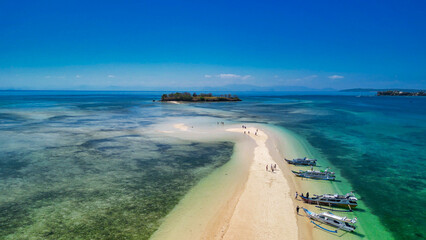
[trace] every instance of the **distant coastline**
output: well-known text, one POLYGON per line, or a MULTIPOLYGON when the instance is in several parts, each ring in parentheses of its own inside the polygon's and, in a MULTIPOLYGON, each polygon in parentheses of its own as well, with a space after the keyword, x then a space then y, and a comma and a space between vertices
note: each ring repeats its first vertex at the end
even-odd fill
POLYGON ((230 101, 242 101, 238 96, 229 94, 226 94, 218 96, 214 96, 210 93, 207 94, 203 93, 199 94, 195 93, 192 94, 188 92, 179 93, 181 92, 175 92, 177 93, 163 94, 160 101, 165 102, 197 102, 209 102, 230 101))
POLYGON ((388 88, 381 89, 375 88, 351 88, 353 89, 348 89, 340 90, 340 92, 376 92, 393 91, 409 92, 411 93, 416 92, 420 92, 425 90, 419 89, 408 89, 392 88, 394 89, 388 88))
POLYGON ((424 91, 413 92, 409 92, 394 90, 391 90, 387 91, 379 91, 377 92, 377 96, 426 96, 426 92, 424 91))
POLYGON ((425 90, 415 89, 379 89, 361 88, 353 88, 355 89, 350 89, 340 90, 340 92, 376 92, 377 97, 378 96, 426 96, 426 92, 425 90))

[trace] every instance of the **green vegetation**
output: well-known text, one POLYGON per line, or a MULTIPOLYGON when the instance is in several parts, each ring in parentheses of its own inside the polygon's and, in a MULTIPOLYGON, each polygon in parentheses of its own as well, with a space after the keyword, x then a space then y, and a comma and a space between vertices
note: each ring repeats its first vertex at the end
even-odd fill
POLYGON ((218 96, 214 96, 210 93, 206 94, 202 93, 198 95, 199 94, 193 93, 191 96, 191 93, 187 92, 182 92, 184 93, 175 92, 177 93, 163 94, 161 100, 162 101, 181 101, 196 102, 200 102, 205 101, 205 102, 226 101, 242 101, 236 95, 226 94, 218 96))
POLYGON ((395 90, 390 90, 386 91, 379 91, 377 92, 377 96, 426 96, 426 92, 422 91, 414 92, 407 92, 395 90))

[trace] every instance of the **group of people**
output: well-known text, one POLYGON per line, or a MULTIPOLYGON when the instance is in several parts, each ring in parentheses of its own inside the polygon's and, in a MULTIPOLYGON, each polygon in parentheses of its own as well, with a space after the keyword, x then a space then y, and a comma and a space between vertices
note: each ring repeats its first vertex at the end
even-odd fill
MULTIPOLYGON (((243 125, 242 126, 243 129, 247 129, 247 126, 243 125)), ((250 134, 250 131, 247 131, 248 134, 250 134)), ((246 131, 244 131, 244 134, 246 134, 246 131)))
MULTIPOLYGON (((257 137, 258 133, 258 129, 256 129, 255 134, 257 137)), ((242 126, 243 129, 247 129, 247 126, 243 125, 242 126)), ((248 132, 244 131, 244 134, 247 134, 245 133, 250 134, 250 131, 246 131, 248 132)))
MULTIPOLYGON (((299 216, 299 210, 300 208, 297 204, 296 211, 299 216)), ((297 190, 295 194, 295 199, 297 199, 298 195, 299 197, 297 190)), ((306 198, 309 198, 309 192, 306 193, 306 198)), ((303 193, 299 196, 304 197, 303 193)))
MULTIPOLYGON (((295 194, 295 199, 297 199, 298 195, 298 194, 297 190, 295 194)), ((306 198, 309 198, 309 192, 306 193, 306 198)), ((299 196, 304 197, 303 193, 299 196)))
MULTIPOLYGON (((273 172, 277 169, 277 165, 275 164, 271 164, 270 167, 271 171, 273 172)), ((266 167, 266 171, 269 171, 269 166, 267 163, 266 167)))

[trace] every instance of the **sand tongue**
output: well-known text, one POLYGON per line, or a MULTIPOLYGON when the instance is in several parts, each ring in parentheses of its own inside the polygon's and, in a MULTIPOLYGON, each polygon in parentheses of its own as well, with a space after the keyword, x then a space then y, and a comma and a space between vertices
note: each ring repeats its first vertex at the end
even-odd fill
POLYGON ((252 132, 248 135, 255 140, 257 145, 254 151, 254 160, 250 168, 248 180, 243 193, 240 198, 223 239, 298 239, 297 235, 298 231, 296 223, 296 219, 290 197, 290 189, 286 180, 278 168, 275 172, 271 172, 271 164, 275 163, 272 158, 266 145, 266 141, 268 137, 264 132, 260 131, 255 135, 256 128, 249 129, 228 129, 228 131, 236 131, 243 132, 244 130, 252 132), (269 165, 269 171, 266 171, 266 165, 269 165))

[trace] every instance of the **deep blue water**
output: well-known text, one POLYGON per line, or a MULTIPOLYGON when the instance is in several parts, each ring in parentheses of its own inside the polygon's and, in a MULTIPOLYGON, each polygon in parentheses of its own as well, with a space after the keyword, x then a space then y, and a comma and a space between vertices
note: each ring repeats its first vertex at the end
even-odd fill
MULTIPOLYGON (((374 212, 397 239, 421 239, 426 237, 424 217, 426 202, 426 97, 377 97, 369 93, 360 94, 327 92, 317 93, 302 92, 294 93, 271 93, 241 92, 237 93, 244 101, 235 103, 195 103, 190 106, 223 110, 233 113, 228 118, 235 121, 268 123, 284 127, 303 137, 335 166, 340 169, 342 176, 347 179, 359 194, 363 196, 362 200, 374 212)), ((77 155, 73 158, 76 164, 81 164, 80 168, 102 173, 103 169, 93 169, 84 162, 79 162, 77 158, 87 159, 91 158, 80 152, 90 149, 89 153, 98 158, 99 151, 104 152, 114 159, 115 154, 135 144, 126 137, 109 139, 107 142, 89 141, 94 136, 87 133, 115 131, 132 132, 132 129, 151 124, 159 118, 171 116, 193 116, 189 111, 176 111, 176 107, 169 108, 151 100, 160 98, 161 92, 37 92, 0 92, 0 130, 3 136, 0 145, 1 162, 2 166, 0 172, 3 178, 12 178, 24 177, 29 173, 21 170, 47 167, 31 157, 56 159, 60 152, 77 155), (59 133, 61 151, 55 151, 59 133), (37 138, 47 138, 43 144, 35 140, 37 138), (66 141, 67 137, 76 141, 66 141), (82 127, 82 131, 73 131, 82 127), (130 142, 121 142, 123 138, 130 142), (17 143, 21 148, 15 149, 17 143), (79 146, 77 150, 71 146, 79 146)), ((145 153, 149 158, 160 157, 157 153, 163 151, 169 159, 181 149, 170 144, 163 146, 154 140, 147 140, 145 153), (149 148, 158 150, 147 154, 149 148)), ((213 146, 216 155, 229 156, 230 145, 222 152, 218 146, 213 146)), ((119 170, 128 173, 130 183, 141 180, 131 174, 131 167, 119 170)), ((207 162, 213 166, 220 165, 211 159, 207 162)), ((186 168, 196 167, 198 163, 191 163, 186 168)), ((18 186, 12 180, 8 186, 18 186)), ((45 195, 37 195, 36 200, 45 195)), ((49 179, 53 176, 37 176, 44 177, 49 179)), ((142 136, 136 136, 139 142, 142 136)), ((125 151, 133 152, 134 148, 125 151)), ((171 175, 164 178, 170 180, 171 175)), ((209 146, 199 146, 204 149, 209 146)), ((187 150, 189 156, 192 150, 187 150)), ((198 177, 191 177, 195 181, 198 177)))

